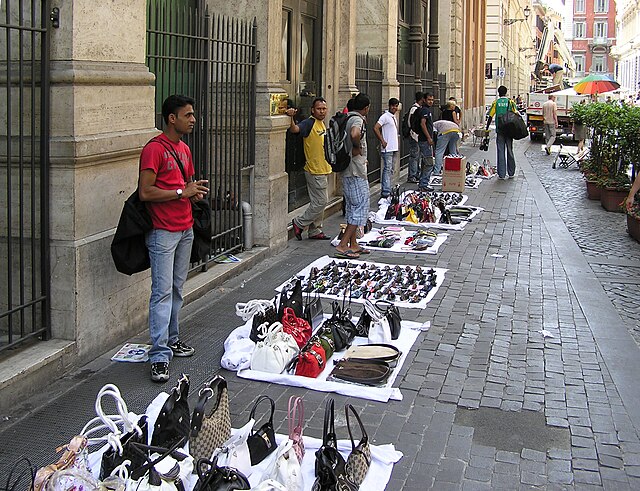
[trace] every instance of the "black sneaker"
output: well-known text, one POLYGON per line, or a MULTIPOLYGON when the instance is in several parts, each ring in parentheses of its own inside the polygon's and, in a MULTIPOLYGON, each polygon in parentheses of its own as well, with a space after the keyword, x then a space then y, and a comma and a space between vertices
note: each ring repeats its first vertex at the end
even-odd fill
POLYGON ((193 355, 196 350, 179 340, 173 344, 169 346, 173 352, 174 357, 189 357, 193 355))
POLYGON ((169 381, 169 363, 165 362, 157 362, 151 364, 151 381, 163 383, 169 381))

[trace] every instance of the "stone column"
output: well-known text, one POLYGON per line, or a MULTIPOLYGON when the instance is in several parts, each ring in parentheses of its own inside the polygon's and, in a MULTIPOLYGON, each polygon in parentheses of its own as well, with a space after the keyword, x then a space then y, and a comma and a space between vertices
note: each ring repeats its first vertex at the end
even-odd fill
POLYGON ((91 0, 76 0, 72 2, 60 2, 60 28, 51 30, 51 171, 50 175, 51 287, 52 332, 54 337, 75 340, 80 361, 93 357, 119 340, 128 337, 146 318, 149 290, 149 274, 145 273, 127 277, 115 271, 108 248, 124 201, 137 187, 139 150, 156 132, 154 125, 154 79, 145 66, 146 0, 115 0, 97 3, 91 0))
POLYGON ((414 0, 411 4, 411 22, 409 36, 409 41, 412 46, 413 62, 414 60, 416 78, 415 85, 415 91, 422 91, 423 89, 422 75, 424 62, 423 56, 424 50, 424 34, 422 22, 422 4, 421 0, 414 0))
POLYGON ((442 104, 443 101, 440 100, 440 84, 437 77, 439 68, 438 67, 438 51, 439 47, 438 22, 438 0, 429 0, 429 24, 428 47, 428 70, 432 73, 433 81, 433 90, 436 101, 436 104, 442 104))
POLYGON ((355 83, 356 49, 356 40, 358 8, 359 6, 357 0, 340 0, 340 16, 339 23, 340 27, 339 40, 339 49, 340 83, 338 99, 339 105, 345 105, 353 93, 357 92, 357 87, 355 83))

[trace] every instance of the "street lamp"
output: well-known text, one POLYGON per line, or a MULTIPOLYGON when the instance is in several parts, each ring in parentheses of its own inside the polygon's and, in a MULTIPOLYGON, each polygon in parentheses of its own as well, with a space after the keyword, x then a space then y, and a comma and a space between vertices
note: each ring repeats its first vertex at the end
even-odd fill
POLYGON ((504 19, 503 22, 504 25, 511 25, 518 22, 525 21, 527 20, 530 14, 530 8, 528 5, 523 9, 524 17, 525 18, 508 19, 504 19))

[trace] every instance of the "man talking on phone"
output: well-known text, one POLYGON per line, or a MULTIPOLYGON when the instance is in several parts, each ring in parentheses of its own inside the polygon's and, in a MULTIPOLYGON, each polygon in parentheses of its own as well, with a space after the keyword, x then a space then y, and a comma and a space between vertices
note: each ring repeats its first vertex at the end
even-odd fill
POLYGON ((150 259, 152 283, 149 310, 149 328, 152 347, 149 353, 151 368, 151 379, 156 382, 165 382, 169 380, 169 363, 173 357, 187 357, 193 355, 194 349, 179 339, 179 312, 183 303, 182 291, 187 276, 193 239, 193 223, 191 203, 203 198, 209 190, 206 186, 209 181, 193 179, 195 172, 190 149, 182 140, 182 136, 192 132, 195 124, 194 100, 186 96, 172 95, 165 100, 162 107, 162 114, 165 126, 162 134, 149 141, 142 151, 140 158, 139 191, 140 200, 145 202, 153 223, 153 229, 145 236, 150 259))

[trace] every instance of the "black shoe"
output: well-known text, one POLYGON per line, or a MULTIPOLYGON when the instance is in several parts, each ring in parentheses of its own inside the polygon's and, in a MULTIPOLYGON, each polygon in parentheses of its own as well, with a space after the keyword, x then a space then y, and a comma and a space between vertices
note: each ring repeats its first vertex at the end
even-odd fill
POLYGON ((423 187, 419 188, 419 191, 422 192, 433 192, 434 190, 434 188, 429 186, 425 187, 423 187))
POLYGON ((292 223, 294 234, 297 240, 301 241, 302 239, 302 235, 303 229, 296 224, 295 220, 292 220, 292 223))
POLYGON ((165 362, 157 362, 151 364, 151 381, 163 383, 169 381, 169 363, 165 362))
POLYGON ((169 346, 173 352, 174 357, 189 357, 193 355, 196 350, 179 340, 173 344, 169 346))

